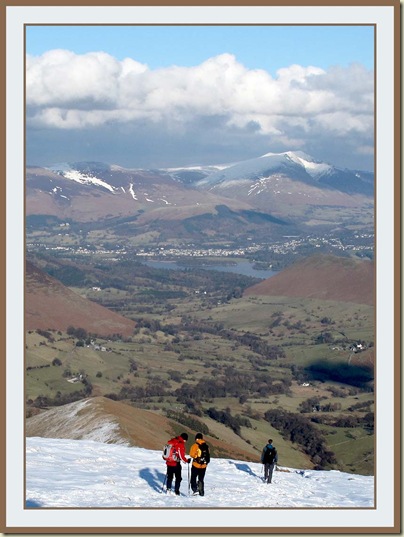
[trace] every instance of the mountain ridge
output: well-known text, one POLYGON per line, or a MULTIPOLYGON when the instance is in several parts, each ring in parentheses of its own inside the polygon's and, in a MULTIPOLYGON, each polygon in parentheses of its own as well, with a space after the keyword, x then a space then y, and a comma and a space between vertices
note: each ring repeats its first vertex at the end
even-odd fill
POLYGON ((288 151, 283 153, 268 153, 257 158, 229 164, 155 169, 124 168, 116 164, 112 165, 98 162, 61 163, 43 168, 27 167, 27 214, 52 214, 62 218, 72 218, 82 222, 112 216, 136 215, 149 221, 165 219, 163 215, 178 214, 180 219, 185 208, 187 216, 214 212, 214 206, 227 204, 231 210, 245 209, 265 211, 279 218, 301 220, 301 211, 314 206, 348 207, 353 208, 371 204, 374 193, 373 173, 353 170, 344 170, 317 160, 305 153, 288 151))
MULTIPOLYGON (((146 449, 161 449, 169 438, 176 436, 176 430, 180 427, 191 436, 194 432, 189 427, 179 424, 159 413, 137 407, 101 396, 96 396, 55 407, 42 411, 26 420, 26 437, 55 438, 77 440, 89 440, 105 443, 140 447, 146 449)), ((218 452, 229 453, 233 452, 235 456, 248 460, 252 460, 257 457, 257 451, 235 437, 232 444, 229 440, 214 438, 209 435, 205 435, 207 440, 218 452)))

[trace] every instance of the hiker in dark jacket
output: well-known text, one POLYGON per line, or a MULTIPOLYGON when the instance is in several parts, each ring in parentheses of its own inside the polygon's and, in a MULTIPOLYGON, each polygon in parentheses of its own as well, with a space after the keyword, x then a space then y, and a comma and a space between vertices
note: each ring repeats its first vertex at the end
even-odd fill
POLYGON ((186 458, 185 451, 185 443, 188 439, 188 433, 182 433, 181 435, 171 440, 169 443, 173 443, 176 448, 177 460, 166 460, 167 472, 167 492, 171 492, 172 481, 175 476, 175 486, 174 490, 176 495, 180 495, 180 486, 182 479, 182 472, 181 461, 185 463, 189 464, 192 458, 186 458))
POLYGON ((277 449, 272 444, 273 440, 269 438, 267 445, 263 449, 261 457, 261 463, 264 464, 264 482, 268 483, 272 483, 272 476, 275 465, 278 459, 277 449))
POLYGON ((193 459, 191 470, 191 476, 190 485, 193 492, 195 494, 199 493, 200 496, 204 496, 204 479, 207 466, 210 461, 209 447, 203 438, 202 432, 195 435, 195 443, 191 446, 189 454, 193 459))

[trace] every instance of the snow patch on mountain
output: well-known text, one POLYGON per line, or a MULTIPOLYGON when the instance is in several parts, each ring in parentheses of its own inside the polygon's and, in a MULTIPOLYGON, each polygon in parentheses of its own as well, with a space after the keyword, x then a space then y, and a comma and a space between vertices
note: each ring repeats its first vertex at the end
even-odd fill
POLYGON ((227 168, 235 164, 233 163, 229 164, 208 165, 204 166, 202 165, 196 166, 189 166, 170 168, 163 168, 162 170, 168 173, 171 173, 187 171, 198 171, 211 173, 220 170, 227 168))
POLYGON ((137 198, 133 187, 133 183, 130 183, 129 190, 129 191, 131 195, 134 200, 138 200, 138 198, 137 198))
POLYGON ((117 189, 108 183, 92 174, 88 173, 84 173, 78 170, 73 168, 69 163, 59 163, 46 168, 47 169, 62 176, 67 179, 77 182, 81 184, 98 186, 106 189, 114 193, 117 189))
POLYGON ((51 430, 53 435, 62 438, 85 439, 105 443, 115 443, 129 446, 129 442, 125 440, 121 437, 119 424, 111 418, 95 412, 90 400, 85 400, 54 408, 31 418, 27 424, 27 434, 31 430, 41 430, 41 436, 47 436, 51 430), (74 425, 73 430, 71 426, 72 422, 74 425))
POLYGON ((104 181, 94 176, 80 172, 76 170, 70 170, 63 173, 64 177, 71 180, 78 182, 82 184, 91 184, 105 188, 113 193, 116 189, 104 181))

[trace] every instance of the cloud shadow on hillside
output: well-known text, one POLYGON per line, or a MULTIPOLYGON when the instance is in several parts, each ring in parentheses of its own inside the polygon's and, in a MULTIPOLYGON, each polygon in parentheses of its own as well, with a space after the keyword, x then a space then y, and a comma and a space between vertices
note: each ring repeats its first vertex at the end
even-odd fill
POLYGON ((334 381, 362 388, 366 387, 368 383, 374 380, 374 372, 372 367, 367 365, 351 365, 345 362, 335 362, 331 363, 324 360, 320 360, 309 365, 305 370, 307 375, 310 380, 327 381, 334 381))

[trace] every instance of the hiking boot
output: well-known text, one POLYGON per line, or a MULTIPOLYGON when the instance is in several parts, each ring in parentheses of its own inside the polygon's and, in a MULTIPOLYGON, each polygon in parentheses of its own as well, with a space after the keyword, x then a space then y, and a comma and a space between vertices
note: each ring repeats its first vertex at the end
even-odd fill
POLYGON ((180 495, 180 491, 179 490, 175 490, 175 494, 178 495, 180 495))

